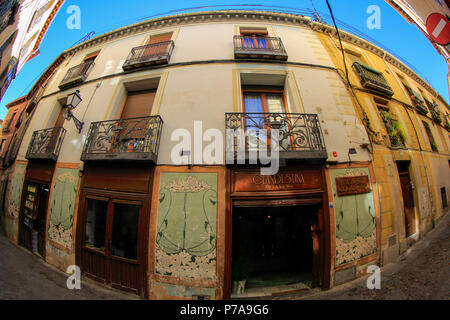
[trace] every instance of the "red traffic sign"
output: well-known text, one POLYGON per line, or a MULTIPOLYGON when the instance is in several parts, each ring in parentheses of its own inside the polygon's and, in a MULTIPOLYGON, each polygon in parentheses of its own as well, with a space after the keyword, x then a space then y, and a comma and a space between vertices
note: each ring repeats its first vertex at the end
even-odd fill
POLYGON ((448 19, 443 15, 439 13, 434 13, 429 15, 426 22, 427 31, 430 37, 436 42, 441 45, 446 45, 450 43, 450 23, 448 19))

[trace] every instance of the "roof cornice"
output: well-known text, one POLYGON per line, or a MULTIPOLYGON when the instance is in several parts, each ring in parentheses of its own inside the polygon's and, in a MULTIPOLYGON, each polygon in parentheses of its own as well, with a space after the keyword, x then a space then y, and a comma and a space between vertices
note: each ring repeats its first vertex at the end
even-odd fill
MULTIPOLYGON (((153 19, 120 28, 96 37, 86 41, 66 50, 61 54, 67 57, 85 49, 119 38, 132 35, 151 30, 159 29, 171 26, 175 26, 198 23, 224 22, 231 21, 242 21, 272 23, 276 23, 309 27, 314 31, 328 34, 337 37, 337 33, 334 27, 324 23, 313 21, 310 17, 291 14, 273 12, 242 10, 220 10, 216 11, 198 12, 167 16, 153 19)), ((343 30, 339 30, 342 40, 356 45, 377 55, 398 68, 426 88, 437 98, 444 100, 428 83, 402 62, 395 57, 379 47, 364 39, 343 30)))

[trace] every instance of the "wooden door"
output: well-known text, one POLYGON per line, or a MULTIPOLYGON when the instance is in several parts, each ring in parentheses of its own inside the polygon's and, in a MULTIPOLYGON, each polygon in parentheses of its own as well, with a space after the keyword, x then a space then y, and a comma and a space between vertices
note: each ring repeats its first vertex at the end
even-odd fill
POLYGON ((413 196, 410 179, 409 172, 403 172, 399 174, 400 176, 400 180, 404 207, 405 221, 405 226, 406 238, 412 235, 416 232, 414 207, 413 196))
POLYGON ((144 288, 144 254, 143 246, 146 240, 142 209, 142 201, 87 195, 85 199, 81 253, 81 267, 84 274, 96 280, 120 289, 142 295, 144 288))

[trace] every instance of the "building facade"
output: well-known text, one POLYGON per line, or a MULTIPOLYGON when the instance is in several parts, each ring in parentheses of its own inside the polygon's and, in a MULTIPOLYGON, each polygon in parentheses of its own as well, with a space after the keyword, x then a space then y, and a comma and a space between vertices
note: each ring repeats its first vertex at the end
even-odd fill
POLYGON ((4 0, 0 6, 0 101, 8 87, 17 74, 27 61, 39 54, 39 47, 49 27, 60 8, 65 0, 4 0))
POLYGON ((6 219, 11 221, 7 233, 12 240, 40 254, 49 263, 65 271, 69 265, 78 265, 85 276, 150 299, 221 299, 238 296, 256 296, 268 293, 316 287, 327 289, 365 274, 368 265, 388 263, 424 234, 448 211, 446 190, 450 187, 448 122, 442 117, 450 108, 434 90, 399 61, 376 46, 347 33, 340 48, 333 28, 303 16, 251 11, 218 11, 186 14, 155 19, 125 27, 87 41, 63 52, 38 100, 20 144, 5 202, 6 219), (348 76, 342 70, 342 49, 346 53, 348 76))

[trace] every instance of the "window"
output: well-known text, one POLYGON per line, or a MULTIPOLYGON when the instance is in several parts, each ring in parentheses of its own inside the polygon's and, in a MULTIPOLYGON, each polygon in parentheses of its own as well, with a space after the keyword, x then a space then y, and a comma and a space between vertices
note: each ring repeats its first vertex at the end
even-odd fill
POLYGON ((283 90, 278 90, 264 91, 252 89, 244 89, 244 108, 246 113, 272 113, 276 112, 281 113, 285 113, 284 100, 283 90))
POLYGON ((12 123, 13 123, 16 116, 17 112, 14 112, 10 119, 8 120, 7 127, 8 131, 11 127, 12 123))
POLYGON ((157 91, 153 89, 149 90, 129 92, 125 101, 122 111, 121 115, 121 119, 135 118, 140 117, 145 117, 150 116, 152 107, 156 92, 157 91))
POLYGON ((33 29, 35 25, 39 24, 40 20, 41 22, 42 17, 49 8, 51 4, 50 1, 48 1, 43 5, 39 8, 39 9, 35 11, 33 15, 32 20, 27 31, 28 32, 33 29))
POLYGON ((418 111, 422 114, 425 115, 429 112, 425 104, 425 102, 420 94, 414 90, 403 81, 402 82, 403 85, 407 91, 409 96, 413 103, 413 104, 417 111, 418 111))
POLYGON ((348 49, 345 49, 347 56, 352 62, 353 65, 356 62, 363 65, 367 64, 363 61, 361 54, 355 52, 348 49))
POLYGON ((0 145, 0 153, 2 153, 4 144, 6 140, 7 139, 2 139, 0 145))
POLYGON ((428 137, 431 147, 434 152, 437 152, 438 150, 437 145, 432 134, 431 129, 429 125, 426 121, 422 121, 424 127, 428 137))
POLYGON ((240 33, 242 37, 242 44, 243 48, 252 49, 270 49, 270 42, 266 39, 268 34, 267 29, 263 28, 241 28, 240 33))
POLYGON ((376 98, 374 100, 387 132, 392 146, 397 147, 405 146, 406 138, 406 134, 401 124, 389 111, 388 102, 384 100, 376 98))
POLYGON ((147 47, 144 51, 142 55, 142 57, 147 57, 156 56, 161 54, 165 54, 169 45, 169 41, 171 40, 172 36, 172 32, 166 34, 151 36, 148 42, 148 46, 147 47))
MULTIPOLYGON (((284 132, 288 132, 286 125, 286 116, 280 114, 286 113, 285 104, 285 99, 283 90, 274 88, 272 89, 258 89, 244 88, 243 92, 245 119, 245 130, 249 133, 255 134, 254 139, 250 139, 248 143, 248 148, 254 150, 268 146, 271 144, 271 129, 278 129, 284 132), (269 115, 271 114, 276 114, 273 116, 269 115)), ((280 141, 280 148, 289 148, 289 139, 285 141, 280 141)))

